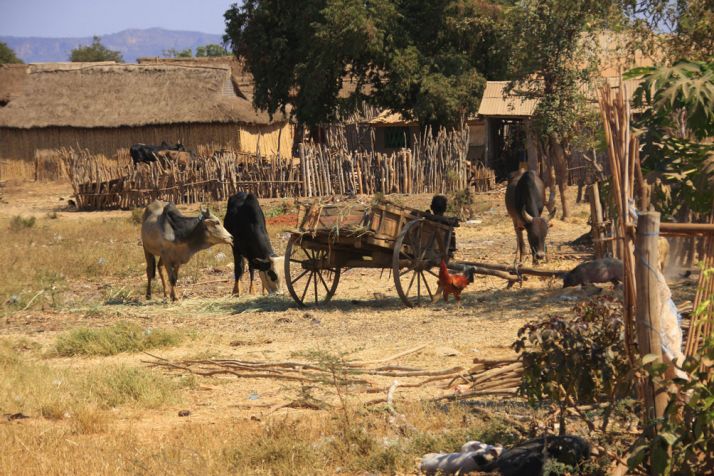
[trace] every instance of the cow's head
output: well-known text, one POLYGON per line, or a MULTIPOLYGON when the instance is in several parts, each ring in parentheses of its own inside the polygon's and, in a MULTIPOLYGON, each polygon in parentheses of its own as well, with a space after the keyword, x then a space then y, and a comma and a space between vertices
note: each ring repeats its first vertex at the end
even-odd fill
POLYGON ((265 290, 270 294, 279 294, 282 292, 281 285, 281 277, 283 269, 283 261, 284 257, 271 257, 266 259, 260 258, 253 259, 253 267, 259 271, 259 275, 264 290, 265 290))
POLYGON ((556 207, 552 210, 547 218, 539 216, 533 217, 526 211, 524 207, 521 211, 521 215, 524 222, 527 233, 530 248, 533 255, 534 264, 545 258, 545 243, 549 227, 552 226, 550 220, 554 217, 557 210, 556 207))
POLYGON ((229 245, 233 245, 233 238, 229 232, 224 228, 219 218, 210 212, 207 208, 201 207, 200 219, 204 226, 205 231, 204 235, 206 242, 210 246, 223 243, 229 245))

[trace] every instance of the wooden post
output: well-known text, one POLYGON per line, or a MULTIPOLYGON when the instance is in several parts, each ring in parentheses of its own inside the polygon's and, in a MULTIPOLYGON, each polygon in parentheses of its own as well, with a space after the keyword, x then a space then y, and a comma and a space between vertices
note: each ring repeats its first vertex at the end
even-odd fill
POLYGON ((598 181, 589 186, 589 192, 591 216, 591 223, 595 255, 596 260, 604 256, 604 245, 602 233, 602 224, 603 220, 602 207, 600 200, 599 185, 598 181))
POLYGON ((310 197, 309 188, 309 183, 307 173, 305 149, 304 143, 299 143, 299 152, 302 181, 303 192, 300 196, 306 197, 310 197))
MULTIPOLYGON (((635 254, 637 293, 636 323, 640 356, 654 354, 662 362, 662 354, 660 336, 660 314, 662 307, 657 289, 658 281, 661 276, 658 270, 658 247, 660 214, 656 212, 644 212, 639 215, 637 228, 635 254)), ((650 437, 657 431, 649 424, 655 419, 663 416, 668 400, 667 394, 664 388, 656 388, 650 378, 644 382, 644 396, 645 400, 644 415, 646 428, 651 432, 650 437)))

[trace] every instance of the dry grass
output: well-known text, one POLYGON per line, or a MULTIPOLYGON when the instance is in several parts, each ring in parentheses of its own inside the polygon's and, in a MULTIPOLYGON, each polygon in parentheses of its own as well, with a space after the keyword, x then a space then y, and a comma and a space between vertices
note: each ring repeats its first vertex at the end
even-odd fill
POLYGON ((161 329, 144 328, 135 323, 127 322, 121 322, 106 328, 92 329, 84 327, 77 328, 58 336, 53 353, 59 356, 69 357, 74 356, 109 356, 124 352, 137 352, 157 348, 161 348, 178 345, 183 340, 183 335, 178 332, 161 329))
POLYGON ((380 474, 411 473, 419 457, 427 451, 455 451, 468 439, 498 438, 502 441, 511 441, 512 437, 499 422, 484 422, 458 406, 446 411, 437 408, 418 405, 407 410, 415 429, 405 434, 398 433, 388 424, 386 414, 380 411, 358 414, 348 433, 334 416, 328 413, 301 414, 296 416, 277 416, 266 421, 236 420, 221 424, 189 423, 164 432, 157 432, 148 440, 132 429, 119 431, 101 429, 101 423, 90 417, 87 426, 79 422, 66 426, 56 425, 46 429, 26 424, 22 433, 15 431, 8 425, 0 425, 0 449, 0 474, 115 474, 135 473, 146 474, 268 474, 272 475, 333 474, 380 474))
POLYGON ((4 338, 0 343, 0 408, 5 413, 18 413, 55 420, 79 418, 85 422, 96 409, 106 410, 126 405, 141 408, 156 408, 178 400, 178 390, 187 385, 191 385, 193 380, 189 378, 172 379, 160 373, 125 365, 104 365, 81 370, 64 368, 37 361, 15 350, 17 346, 4 338))
MULTIPOLYGON (((0 474, 336 474, 413 474, 418 457, 430 451, 453 451, 470 438, 506 445, 517 437, 502 420, 487 420, 464 405, 437 406, 421 403, 447 390, 438 385, 398 389, 394 404, 410 425, 394 425, 382 405, 364 406, 364 400, 385 396, 344 390, 343 405, 330 384, 317 385, 311 394, 325 404, 324 410, 285 409, 272 412, 273 407, 304 397, 311 391, 283 381, 221 377, 187 379, 145 367, 140 354, 125 351, 112 356, 91 357, 130 349, 110 330, 120 322, 129 322, 136 329, 161 329, 197 337, 151 352, 172 360, 220 358, 269 361, 290 360, 313 349, 357 360, 376 360, 425 343, 426 349, 395 361, 393 365, 434 370, 453 366, 470 367, 474 358, 510 358, 517 329, 529 320, 572 308, 578 293, 564 293, 557 282, 530 279, 522 286, 506 290, 500 279, 481 277, 465 291, 461 307, 441 302, 406 310, 396 296, 393 279, 374 270, 353 269, 344 274, 333 302, 316 309, 297 309, 288 296, 230 296, 232 255, 227 245, 199 253, 182 269, 177 288, 184 298, 173 304, 144 300, 144 259, 138 229, 129 212, 60 212, 55 220, 46 216, 68 191, 28 184, 7 188, 7 203, 0 211, 0 260, 5 266, 0 278, 0 414, 22 412, 32 418, 13 422, 0 421, 0 474), (8 223, 13 216, 37 216, 35 226, 11 233, 8 223), (59 340, 70 338, 73 357, 48 358, 59 340), (188 419, 176 416, 183 408, 192 411, 188 419)), ((473 209, 482 224, 457 228, 458 260, 512 263, 515 239, 500 195, 475 195, 473 209)), ((566 243, 588 230, 582 205, 577 205, 572 222, 556 220, 549 234, 550 268, 567 269, 578 263, 566 243)), ((506 413, 529 415, 519 403, 498 400, 474 403, 506 413)), ((423 209, 428 207, 430 195, 387 197, 423 209)), ((268 228, 277 253, 285 247, 284 227, 268 228)), ((266 215, 282 213, 288 205, 285 200, 264 200, 266 215)), ((693 292, 693 286, 673 289, 677 303, 693 292)))
MULTIPOLYGON (((145 289, 145 261, 139 239, 139 226, 130 219, 120 217, 89 221, 41 216, 31 218, 34 225, 29 227, 14 224, 16 219, 0 219, 0 239, 4 243, 0 250, 0 260, 10 272, 0 274, 0 305, 4 314, 29 309, 63 309, 105 304, 140 303, 145 289)), ((230 247, 220 246, 196 255, 181 271, 179 286, 196 282, 210 270, 222 269, 227 280, 231 272, 224 267, 232 261, 230 247)))

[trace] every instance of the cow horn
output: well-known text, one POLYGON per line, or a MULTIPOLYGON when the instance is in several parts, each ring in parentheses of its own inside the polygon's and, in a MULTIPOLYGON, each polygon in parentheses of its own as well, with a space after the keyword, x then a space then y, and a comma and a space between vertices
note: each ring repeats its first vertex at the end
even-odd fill
POLYGON ((524 221, 528 224, 532 223, 533 221, 533 217, 527 213, 524 206, 521 211, 521 214, 524 221))

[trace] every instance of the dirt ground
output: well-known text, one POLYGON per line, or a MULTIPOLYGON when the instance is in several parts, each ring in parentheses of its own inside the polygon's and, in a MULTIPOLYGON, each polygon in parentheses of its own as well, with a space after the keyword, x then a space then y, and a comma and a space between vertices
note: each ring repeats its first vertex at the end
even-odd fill
MULTIPOLYGON (((425 349, 392 362, 396 365, 433 370, 455 367, 469 368, 475 358, 494 359, 513 357, 511 346, 522 324, 551 313, 566 313, 589 292, 581 290, 562 290, 560 280, 531 278, 509 290, 500 278, 480 276, 464 291, 462 305, 440 302, 413 309, 405 308, 397 296, 391 276, 372 270, 352 269, 343 274, 333 301, 317 308, 299 309, 288 295, 232 297, 232 259, 230 247, 218 246, 200 253, 177 283, 181 301, 167 304, 158 299, 144 301, 145 274, 138 225, 130 223, 130 211, 84 212, 70 211, 66 205, 72 194, 68 185, 25 183, 5 185, 0 208, 0 235, 5 243, 14 243, 16 251, 5 255, 0 295, 3 305, 0 321, 0 338, 12 340, 27 339, 39 348, 26 356, 57 368, 87 369, 116 364, 145 367, 148 356, 141 353, 124 353, 107 357, 48 357, 46 353, 61 334, 80 327, 98 328, 120 321, 135 322, 147 329, 164 328, 179 330, 192 337, 174 347, 149 350, 152 354, 171 360, 216 358, 272 361, 294 359, 311 350, 345 355, 345 359, 376 360, 425 344, 425 349), (70 259, 33 264, 33 268, 44 267, 61 274, 61 304, 54 304, 43 289, 31 287, 32 274, 23 282, 18 264, 43 246, 52 246, 50 237, 63 232, 65 237, 54 253, 69 256, 88 254, 101 250, 109 272, 76 270, 70 259), (37 217, 33 229, 19 232, 8 231, 10 220, 17 215, 37 217), (32 234, 33 247, 25 248, 20 233, 32 234), (112 239, 101 231, 110 228, 116 232, 112 239)), ((111 421, 113 431, 127 431, 141 440, 151 440, 156 434, 191 423, 219 425, 223 422, 266 418, 272 407, 290 400, 298 386, 270 379, 198 378, 196 386, 182 390, 180 400, 157 408, 122 408, 111 421), (176 417, 181 409, 191 410, 190 419, 176 417)), ((500 193, 476 194, 474 224, 457 228, 457 260, 511 264, 514 258, 515 236, 500 193)), ((548 236, 548 262, 541 267, 567 271, 587 257, 587 251, 572 248, 568 243, 589 230, 587 205, 573 203, 573 215, 567 222, 556 218, 548 236)), ((263 200, 275 251, 283 252, 294 217, 272 211, 292 204, 292 200, 263 200)), ((446 393, 443 383, 398 392, 398 402, 412 402, 446 393)), ((430 196, 388 196, 395 202, 426 209, 430 196)), ((46 428, 60 423, 31 416, 26 422, 5 423, 21 434, 24 424, 46 428)), ((300 414, 306 410, 282 409, 277 414, 300 414)), ((686 299, 691 287, 684 287, 680 294, 686 299)), ((621 292, 606 285, 603 293, 621 292)), ((160 283, 154 288, 155 296, 160 295, 160 283)), ((362 395, 355 398, 365 400, 376 396, 362 395)), ((195 211, 198 206, 184 207, 186 211, 195 211)), ((390 379, 375 380, 388 386, 390 379)))

